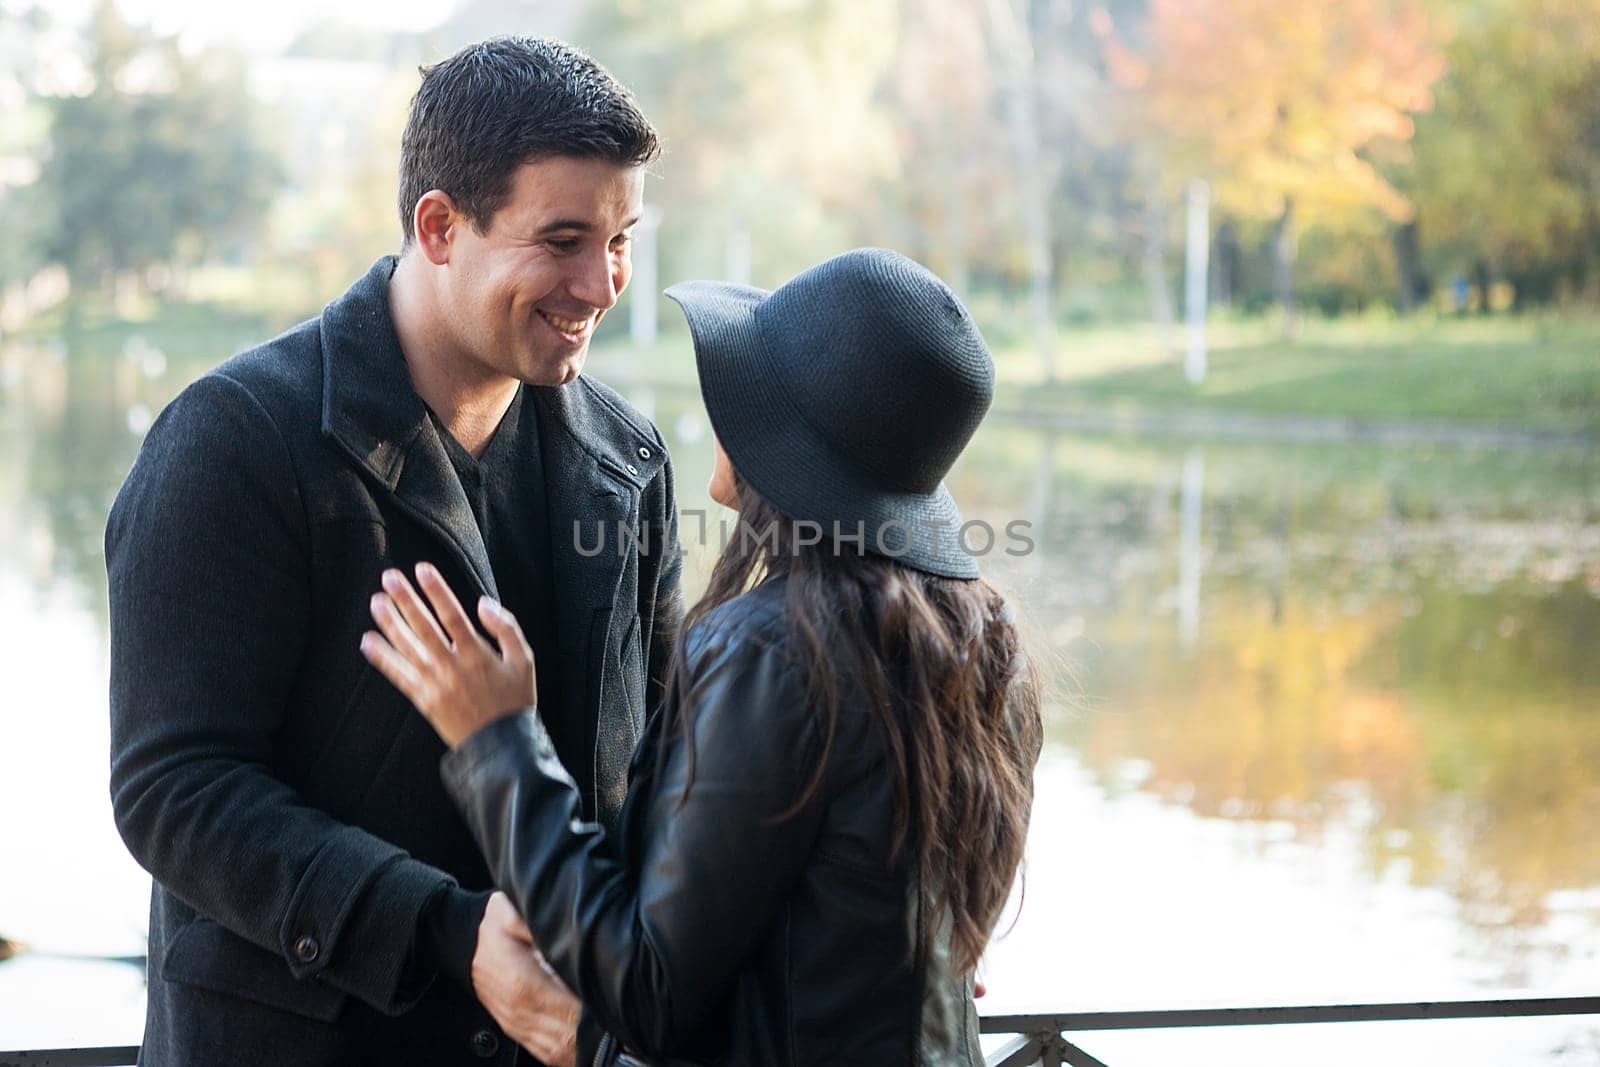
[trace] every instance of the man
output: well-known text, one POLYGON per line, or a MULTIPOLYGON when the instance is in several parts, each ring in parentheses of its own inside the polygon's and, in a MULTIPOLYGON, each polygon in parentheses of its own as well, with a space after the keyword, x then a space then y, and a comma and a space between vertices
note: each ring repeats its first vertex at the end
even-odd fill
POLYGON ((594 819, 613 820, 645 712, 655 702, 681 613, 671 472, 659 433, 612 392, 580 375, 594 328, 629 281, 629 231, 640 216, 643 169, 658 153, 656 136, 625 90, 587 56, 552 40, 501 39, 474 46, 425 72, 404 133, 400 179, 403 253, 379 262, 318 318, 227 362, 183 391, 154 425, 110 515, 112 794, 118 826, 134 857, 153 874, 148 1017, 141 1062, 156 1064, 437 1064, 517 1061, 519 1042, 555 1061, 571 1056, 576 1003, 547 976, 444 793, 437 766, 443 749, 424 720, 359 654, 371 596, 386 571, 432 564, 467 602, 493 596, 526 621, 538 661, 541 710, 594 819), (593 525, 621 522, 638 534, 593 554, 593 525))

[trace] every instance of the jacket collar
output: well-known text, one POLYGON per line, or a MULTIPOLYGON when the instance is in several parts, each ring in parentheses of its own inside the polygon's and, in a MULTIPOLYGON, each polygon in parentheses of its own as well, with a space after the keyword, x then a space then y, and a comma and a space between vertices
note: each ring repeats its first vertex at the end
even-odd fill
MULTIPOLYGON (((326 307, 320 319, 324 378, 322 430, 365 472, 451 545, 490 596, 497 591, 481 535, 443 445, 412 383, 389 311, 389 286, 398 258, 388 255, 378 260, 364 277, 326 307)), ((556 555, 558 584, 594 589, 591 572, 617 555, 614 546, 589 561, 574 549, 571 523, 630 517, 635 499, 666 459, 658 437, 602 389, 580 376, 576 382, 560 387, 529 387, 538 411, 547 482, 551 484, 551 536, 556 555)))

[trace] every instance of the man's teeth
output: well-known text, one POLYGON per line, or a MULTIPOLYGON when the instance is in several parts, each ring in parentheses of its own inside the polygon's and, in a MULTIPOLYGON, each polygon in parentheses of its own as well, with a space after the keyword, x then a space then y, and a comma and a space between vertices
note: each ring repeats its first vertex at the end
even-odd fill
POLYGON ((582 320, 568 320, 546 312, 541 312, 547 320, 559 330, 565 333, 574 334, 580 334, 586 331, 593 322, 593 317, 582 320))

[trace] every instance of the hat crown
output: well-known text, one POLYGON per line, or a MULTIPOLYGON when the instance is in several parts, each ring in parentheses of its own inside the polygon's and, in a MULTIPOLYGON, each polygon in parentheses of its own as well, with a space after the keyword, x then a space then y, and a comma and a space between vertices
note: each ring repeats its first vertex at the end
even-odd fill
POLYGON ((962 580, 978 577, 978 567, 959 537, 961 512, 942 481, 985 414, 993 397, 994 364, 981 336, 955 295, 929 271, 903 256, 885 249, 858 249, 808 270, 773 292, 722 282, 684 282, 666 291, 683 308, 692 333, 702 395, 719 440, 747 485, 786 514, 836 530, 833 536, 929 573, 962 580))
POLYGON ((888 490, 926 493, 936 489, 976 430, 993 399, 994 363, 979 331, 956 296, 932 272, 904 256, 886 249, 857 249, 813 267, 773 292, 755 314, 767 344, 770 367, 801 416, 843 461, 888 490))

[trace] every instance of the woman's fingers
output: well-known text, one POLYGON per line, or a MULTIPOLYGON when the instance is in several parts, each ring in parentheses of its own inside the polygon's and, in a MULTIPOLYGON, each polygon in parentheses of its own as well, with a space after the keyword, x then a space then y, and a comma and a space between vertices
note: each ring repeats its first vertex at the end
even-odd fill
POLYGON ((489 597, 481 597, 478 603, 478 614, 485 627, 498 643, 501 651, 501 668, 508 672, 520 692, 517 699, 530 704, 538 704, 537 670, 531 647, 514 615, 489 597))
POLYGON ((416 568, 421 594, 398 570, 383 573, 384 592, 372 597, 371 610, 381 632, 363 639, 363 652, 427 717, 430 724, 446 743, 452 746, 493 720, 538 702, 532 653, 515 619, 497 606, 478 605, 487 629, 504 650, 500 655, 477 629, 437 569, 425 563, 416 568))
POLYGON ((438 570, 431 564, 424 562, 416 566, 418 582, 444 629, 458 649, 482 645, 482 640, 455 595, 438 570))
POLYGON ((362 636, 360 648, 365 658, 405 696, 421 709, 422 680, 416 668, 403 656, 379 633, 368 631, 362 636))
POLYGON ((417 637, 422 647, 433 657, 443 659, 451 650, 451 645, 430 610, 423 602, 413 586, 400 571, 392 568, 384 571, 381 581, 384 589, 406 623, 417 637))
POLYGON ((493 599, 486 596, 478 600, 478 614, 485 627, 499 644, 502 654, 508 661, 531 661, 533 657, 531 647, 514 615, 493 599))
POLYGON ((402 616, 392 598, 385 593, 380 592, 371 597, 369 609, 372 618, 386 640, 398 654, 409 661, 414 668, 422 669, 434 661, 433 655, 402 616))

